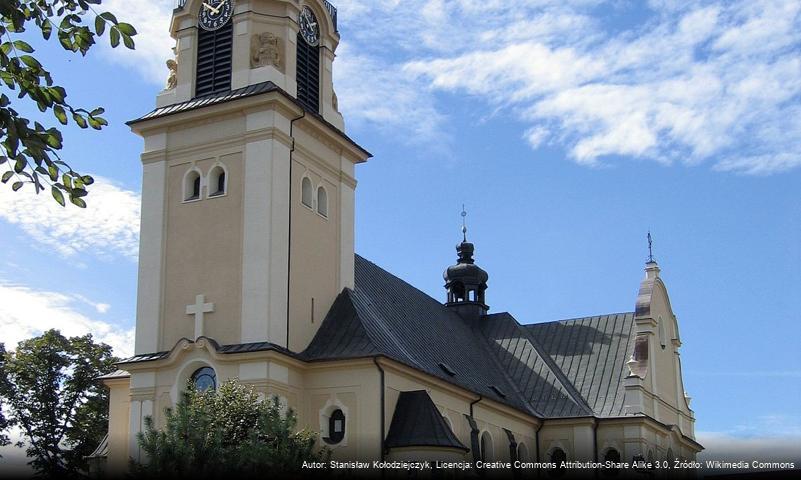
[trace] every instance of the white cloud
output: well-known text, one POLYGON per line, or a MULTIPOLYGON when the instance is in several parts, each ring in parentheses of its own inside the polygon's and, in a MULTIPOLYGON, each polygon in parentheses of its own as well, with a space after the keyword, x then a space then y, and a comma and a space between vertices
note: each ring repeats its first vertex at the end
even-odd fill
MULTIPOLYGON (((613 2, 584 1, 562 2, 544 0, 516 2, 463 0, 352 2, 345 3, 349 15, 341 20, 351 22, 348 54, 359 54, 357 64, 377 63, 389 75, 380 82, 365 82, 359 92, 363 97, 382 101, 382 92, 391 90, 398 78, 408 83, 388 61, 405 65, 402 71, 415 75, 421 95, 416 99, 422 109, 432 98, 425 86, 451 93, 479 96, 494 108, 503 108, 526 123, 523 136, 534 148, 544 143, 562 145, 576 163, 598 165, 611 155, 648 159, 664 163, 712 163, 716 170, 755 174, 769 174, 801 167, 801 122, 796 120, 801 99, 801 15, 801 4, 791 0, 763 2, 690 2, 652 1, 634 26, 618 25, 597 13, 635 7, 613 2)), ((354 98, 341 96, 344 109, 354 98)), ((365 120, 381 121, 366 114, 365 120)))
POLYGON ((120 255, 136 260, 138 253, 138 243, 140 216, 140 196, 135 192, 119 188, 106 179, 98 177, 95 184, 90 187, 90 193, 87 198, 88 208, 80 209, 69 204, 66 209, 58 205, 46 191, 37 196, 29 186, 15 193, 5 184, 0 189, 0 218, 18 226, 44 247, 52 249, 65 256, 88 253, 105 258, 120 255))
MULTIPOLYGON (((521 133, 533 148, 543 144, 562 146, 576 163, 598 166, 613 155, 671 163, 711 163, 715 170, 764 175, 801 167, 801 122, 792 120, 801 102, 801 4, 794 0, 697 2, 654 0, 642 4, 595 0, 341 0, 337 3, 343 37, 334 71, 341 106, 347 121, 379 126, 403 139, 436 143, 447 126, 447 113, 437 108, 435 90, 483 98, 494 111, 500 108, 524 122, 521 133), (618 23, 629 15, 638 21, 618 23)), ((110 0, 103 4, 141 29, 136 53, 114 52, 111 58, 133 66, 153 82, 162 83, 166 72, 163 64, 173 44, 166 30, 173 4, 171 0, 110 0)))
POLYGON ((169 33, 169 23, 175 2, 171 0, 105 0, 97 11, 108 11, 114 13, 118 20, 132 24, 137 30, 138 35, 134 37, 136 50, 131 51, 123 46, 113 49, 109 46, 108 37, 97 42, 103 45, 103 53, 110 61, 120 63, 132 68, 140 73, 144 79, 157 85, 163 85, 167 77, 168 72, 165 64, 166 60, 173 57, 172 49, 175 44, 169 33))
POLYGON ((132 354, 134 342, 134 329, 125 329, 110 323, 90 318, 77 310, 76 304, 87 302, 82 296, 35 290, 25 286, 0 281, 0 329, 3 333, 3 341, 8 349, 14 349, 19 341, 36 336, 50 329, 58 329, 64 336, 78 336, 91 333, 96 340, 112 346, 117 356, 126 357, 132 354))
POLYGON ((78 294, 74 294, 73 297, 90 306, 95 309, 98 313, 103 314, 107 313, 110 309, 111 305, 105 303, 101 303, 95 302, 88 298, 82 295, 78 294))
POLYGON ((390 130, 397 136, 405 135, 412 141, 432 141, 436 139, 441 140, 440 130, 443 117, 434 108, 432 95, 423 87, 415 81, 413 76, 405 72, 397 65, 388 64, 376 58, 350 51, 350 45, 343 42, 339 49, 335 72, 335 87, 340 100, 339 104, 347 121, 368 122, 382 129, 390 130))

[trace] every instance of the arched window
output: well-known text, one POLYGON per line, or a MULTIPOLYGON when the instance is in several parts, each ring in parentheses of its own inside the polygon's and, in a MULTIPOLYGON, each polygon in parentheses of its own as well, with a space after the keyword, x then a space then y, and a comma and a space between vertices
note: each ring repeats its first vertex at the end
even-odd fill
POLYGON ((210 389, 215 390, 217 385, 216 380, 216 372, 210 367, 203 367, 193 373, 191 379, 192 383, 198 391, 202 392, 210 389))
POLYGON ((492 442, 492 438, 488 431, 484 431, 480 438, 480 456, 482 461, 489 461, 494 458, 494 455, 492 442))
POLYGON ((336 409, 330 414, 329 420, 328 437, 323 440, 330 444, 337 444, 344 440, 346 424, 346 417, 341 409, 336 409))
POLYGON ((209 176, 210 179, 209 184, 209 189, 213 192, 208 195, 211 197, 225 195, 227 191, 227 177, 226 172, 223 167, 219 165, 213 168, 209 176))
POLYGON ((523 443, 519 443, 517 447, 517 459, 522 462, 525 462, 529 460, 529 456, 527 446, 523 443))
POLYGON ((324 217, 328 217, 328 200, 327 193, 324 187, 320 186, 317 191, 317 212, 324 217))
POLYGON ((559 477, 564 475, 566 471, 563 465, 563 462, 566 462, 567 458, 565 451, 560 448, 555 448, 550 455, 550 462, 554 464, 554 467, 548 472, 553 476, 559 477))
POLYGON ((461 302, 465 301, 465 289, 464 285, 460 282, 454 282, 451 287, 451 297, 450 302, 461 302))
POLYGON ((302 204, 310 208, 313 208, 313 191, 311 179, 305 176, 302 181, 302 204))
POLYGON ((201 174, 196 170, 192 170, 186 173, 184 184, 184 201, 191 201, 200 199, 201 183, 201 174))
MULTIPOLYGON (((604 462, 612 462, 615 464, 619 464, 621 461, 621 456, 618 450, 614 448, 609 448, 604 455, 604 462)), ((605 468, 601 471, 607 475, 617 475, 620 471, 619 467, 613 466, 608 467, 610 468, 605 468)))

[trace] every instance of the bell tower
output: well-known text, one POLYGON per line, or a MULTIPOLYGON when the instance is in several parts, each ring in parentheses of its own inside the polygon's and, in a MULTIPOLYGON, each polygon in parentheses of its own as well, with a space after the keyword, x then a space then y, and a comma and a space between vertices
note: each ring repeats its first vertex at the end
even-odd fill
POLYGON ((155 110, 129 124, 144 140, 140 260, 135 353, 139 355, 170 350, 180 339, 210 338, 222 346, 266 342, 298 352, 306 348, 339 292, 354 285, 354 238, 355 165, 366 161, 371 155, 346 135, 331 77, 338 40, 336 7, 324 0, 179 0, 169 28, 176 43, 166 88, 158 95, 155 110))
POLYGON ((158 96, 157 105, 161 107, 269 81, 303 103, 311 111, 320 115, 339 130, 344 131, 344 121, 338 110, 338 101, 333 86, 333 65, 339 40, 337 8, 325 0, 178 0, 170 27, 171 33, 176 42, 175 49, 174 88, 167 88, 158 96))
MULTIPOLYGON (((463 223, 462 231, 463 235, 463 241, 456 248, 458 256, 456 265, 449 266, 443 274, 447 296, 446 306, 452 309, 466 321, 475 322, 488 313, 489 308, 486 304, 486 293, 489 276, 485 270, 475 264, 474 258, 475 246, 467 240, 467 225, 463 223)), ((467 214, 463 210, 462 214, 463 220, 467 214)))

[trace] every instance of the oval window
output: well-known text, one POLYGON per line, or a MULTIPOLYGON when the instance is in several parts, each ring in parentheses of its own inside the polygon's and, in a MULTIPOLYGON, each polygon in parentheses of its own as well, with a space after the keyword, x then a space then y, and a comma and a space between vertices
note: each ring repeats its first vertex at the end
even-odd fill
POLYGON ((210 389, 216 390, 216 373, 211 367, 203 367, 194 372, 191 378, 193 384, 198 392, 203 392, 210 389))
POLYGON ((329 418, 329 434, 327 439, 328 443, 335 444, 340 443, 345 437, 346 419, 344 414, 341 409, 338 409, 333 412, 329 418))

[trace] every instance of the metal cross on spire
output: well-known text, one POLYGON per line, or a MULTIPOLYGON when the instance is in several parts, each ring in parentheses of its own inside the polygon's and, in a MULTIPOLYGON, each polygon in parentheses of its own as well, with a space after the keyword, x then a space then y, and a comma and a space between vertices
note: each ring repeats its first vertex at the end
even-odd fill
POLYGON ((461 214, 463 221, 462 231, 463 235, 464 242, 467 242, 466 235, 467 231, 466 220, 467 213, 465 209, 465 205, 463 203, 463 208, 461 214))
POLYGON ((650 230, 649 230, 647 235, 648 243, 649 254, 648 261, 649 263, 653 263, 655 262, 653 254, 653 241, 652 236, 650 230))

